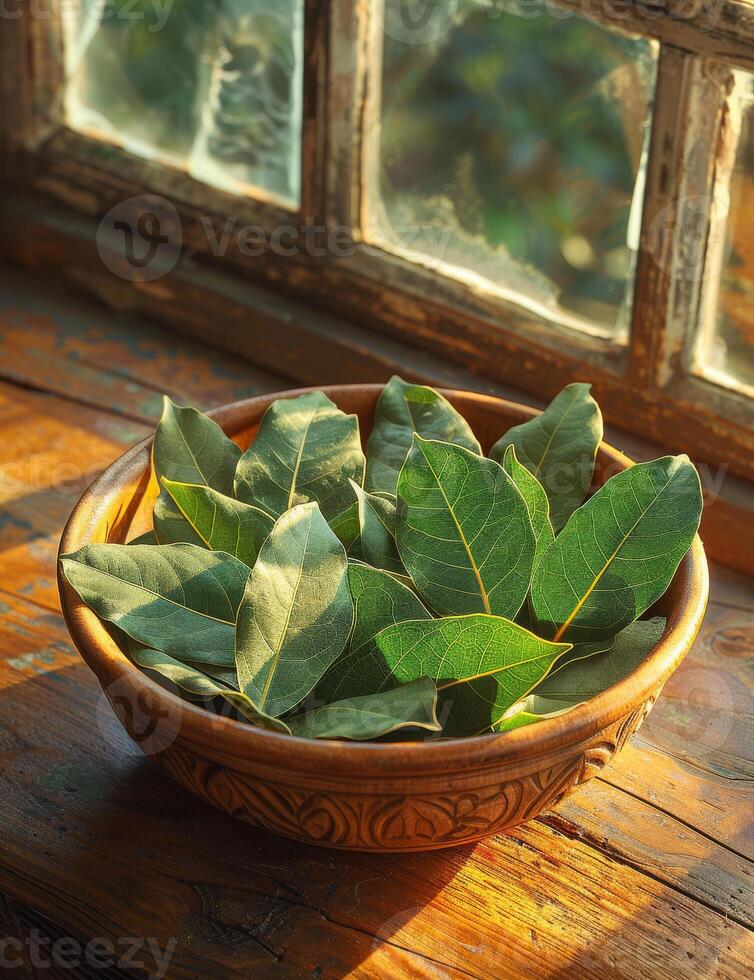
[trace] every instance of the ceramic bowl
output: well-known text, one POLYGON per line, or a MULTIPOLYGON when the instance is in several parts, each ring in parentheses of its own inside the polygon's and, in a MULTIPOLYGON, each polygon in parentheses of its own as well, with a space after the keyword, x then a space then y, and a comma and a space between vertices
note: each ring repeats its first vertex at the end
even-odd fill
MULTIPOLYGON (((643 722, 667 680, 688 652, 700 628, 708 596, 707 562, 698 536, 657 609, 668 618, 663 638, 634 671, 608 690, 565 714, 504 734, 434 742, 354 743, 293 738, 216 716, 164 689, 136 668, 64 580, 59 583, 64 616, 74 641, 129 735, 182 785, 233 816, 273 832, 313 844, 369 851, 415 851, 463 844, 506 831, 554 806, 566 795, 604 768, 643 722)), ((77 504, 61 538, 61 554, 95 542, 125 542, 142 528, 150 497, 149 440, 134 447, 103 472, 77 504)), ((469 422, 486 450, 507 428, 535 416, 533 409, 492 397, 457 391, 443 392, 469 422)), ((270 394, 233 404, 210 414, 241 447, 249 446, 265 410, 281 394, 270 394)), ((364 439, 370 431, 380 385, 326 386, 322 388, 343 411, 358 414, 364 439)), ((631 462, 611 446, 601 445, 594 479, 597 485, 631 462)))

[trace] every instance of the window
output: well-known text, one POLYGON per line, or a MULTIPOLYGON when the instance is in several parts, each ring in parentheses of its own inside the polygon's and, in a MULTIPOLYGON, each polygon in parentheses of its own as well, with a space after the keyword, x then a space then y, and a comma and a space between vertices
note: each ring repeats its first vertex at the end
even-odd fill
POLYGON ((184 169, 197 179, 242 195, 266 192, 296 206, 299 200, 303 38, 303 8, 299 0, 237 0, 233 3, 181 2, 165 7, 106 1, 83 3, 65 22, 64 40, 66 73, 65 120, 74 130, 117 144, 136 154, 184 169))
POLYGON ((727 152, 730 164, 717 179, 710 206, 713 211, 712 232, 709 236, 706 282, 694 368, 697 374, 754 398, 754 74, 733 69, 728 104, 727 152))
POLYGON ((656 55, 655 46, 641 38, 624 36, 574 16, 554 25, 550 17, 529 18, 514 4, 507 4, 494 19, 484 4, 464 0, 447 32, 423 44, 410 44, 410 29, 386 31, 382 39, 379 121, 366 136, 374 140, 374 167, 367 185, 365 233, 369 239, 403 254, 438 260, 446 273, 483 281, 486 288, 513 297, 549 320, 609 338, 626 338, 638 244, 656 55), (417 225, 424 231, 420 241, 401 241, 413 237, 417 225))
MULTIPOLYGON (((544 399, 573 378, 592 378, 609 420, 754 480, 754 7, 745 0, 662 5, 633 0, 147 0, 35 0, 36 12, 10 11, 3 26, 0 65, 8 110, 0 128, 3 174, 28 197, 61 200, 72 216, 89 216, 92 227, 122 202, 164 199, 177 214, 183 236, 174 261, 195 290, 215 288, 218 272, 331 316, 460 362, 483 376, 524 387, 544 399)), ((157 304, 159 297, 141 279, 140 298, 157 304)))

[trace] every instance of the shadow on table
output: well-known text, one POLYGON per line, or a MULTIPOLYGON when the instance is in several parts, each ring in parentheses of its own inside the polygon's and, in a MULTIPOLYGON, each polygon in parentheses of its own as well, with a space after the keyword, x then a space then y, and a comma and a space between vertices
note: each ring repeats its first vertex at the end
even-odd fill
MULTIPOLYGON (((398 973, 425 973, 429 958, 405 948, 391 938, 431 901, 461 869, 474 847, 422 854, 370 855, 302 845, 250 827, 216 810, 175 783, 167 774, 139 754, 120 733, 116 736, 120 773, 114 771, 97 803, 67 814, 84 846, 78 847, 68 872, 83 881, 107 875, 112 883, 102 911, 110 918, 158 939, 162 947, 175 939, 175 971, 197 969, 210 976, 214 968, 250 976, 345 976, 379 950, 398 973)), ((447 965, 438 964, 440 977, 453 972, 452 957, 447 965)))

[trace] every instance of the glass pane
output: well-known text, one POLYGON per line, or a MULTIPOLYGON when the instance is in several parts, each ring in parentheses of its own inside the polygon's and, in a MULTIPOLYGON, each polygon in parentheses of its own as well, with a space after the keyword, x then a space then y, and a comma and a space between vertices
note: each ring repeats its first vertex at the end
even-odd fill
POLYGON ((635 255, 639 239, 643 181, 657 53, 651 42, 615 33, 550 5, 472 0, 430 5, 421 0, 385 0, 381 116, 378 163, 372 176, 366 235, 401 250, 419 252, 492 283, 547 316, 609 336, 619 336, 627 327, 635 255))
POLYGON ((187 170, 195 178, 238 193, 256 187, 292 203, 299 202, 302 98, 303 0, 88 0, 70 7, 66 20, 68 86, 66 96, 67 119, 70 126, 116 143, 141 156, 162 160, 187 170))
POLYGON ((738 133, 735 161, 728 185, 719 179, 715 195, 715 208, 723 211, 722 215, 716 210, 706 248, 714 254, 708 261, 701 342, 697 358, 702 373, 727 386, 745 390, 754 395, 754 75, 735 69, 733 90, 729 98, 728 122, 738 133))

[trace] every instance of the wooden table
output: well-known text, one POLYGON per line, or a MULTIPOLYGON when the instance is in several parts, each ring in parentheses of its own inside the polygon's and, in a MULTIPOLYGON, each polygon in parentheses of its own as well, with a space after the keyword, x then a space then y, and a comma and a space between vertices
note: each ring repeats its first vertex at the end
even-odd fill
POLYGON ((387 857, 335 852, 292 844, 229 819, 178 787, 134 747, 103 703, 95 679, 74 652, 61 618, 55 582, 55 554, 62 525, 79 493, 96 473, 155 424, 163 391, 204 408, 259 392, 289 387, 289 381, 185 341, 150 325, 117 316, 7 273, 0 278, 0 970, 20 976, 274 977, 683 977, 752 976, 754 969, 754 583, 733 573, 713 568, 712 602, 701 636, 641 730, 612 765, 553 812, 508 836, 445 852, 387 857))

